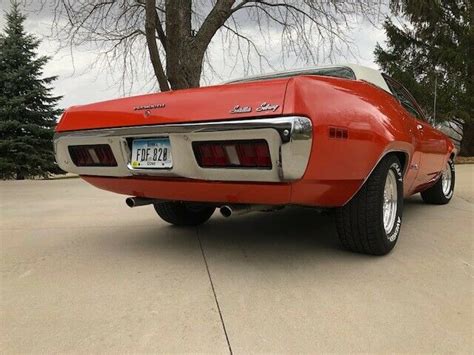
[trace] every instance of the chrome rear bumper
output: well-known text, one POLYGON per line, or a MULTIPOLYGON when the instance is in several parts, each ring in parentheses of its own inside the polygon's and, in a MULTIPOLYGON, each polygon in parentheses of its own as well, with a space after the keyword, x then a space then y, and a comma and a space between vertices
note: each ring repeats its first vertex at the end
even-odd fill
POLYGON ((140 175, 167 177, 180 177, 204 180, 223 181, 265 181, 270 182, 293 181, 301 178, 306 170, 312 146, 312 124, 309 118, 297 116, 286 117, 195 123, 157 125, 65 132, 56 134, 54 138, 54 144, 57 162, 63 170, 81 175, 122 177, 140 175), (272 169, 230 168, 203 168, 198 165, 191 144, 196 141, 265 139, 269 146, 272 162, 272 169), (169 169, 145 169, 133 168, 130 164, 131 152, 129 143, 131 139, 146 137, 169 137, 173 158, 173 167, 169 169), (109 144, 117 162, 117 167, 77 167, 70 157, 68 147, 72 145, 85 145, 88 144, 109 144))

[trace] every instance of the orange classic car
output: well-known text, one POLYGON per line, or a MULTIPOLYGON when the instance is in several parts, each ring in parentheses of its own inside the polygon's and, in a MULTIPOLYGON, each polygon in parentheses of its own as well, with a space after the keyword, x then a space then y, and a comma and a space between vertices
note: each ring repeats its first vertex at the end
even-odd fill
POLYGON ((247 78, 214 86, 144 95, 73 107, 66 110, 57 126, 54 141, 57 162, 63 170, 78 174, 87 182, 102 189, 130 196, 125 202, 131 207, 153 205, 158 215, 167 222, 182 226, 193 226, 206 222, 218 207, 225 217, 252 211, 271 211, 289 205, 305 206, 335 210, 337 229, 342 245, 353 251, 377 255, 387 254, 396 244, 401 228, 404 197, 420 192, 425 203, 448 204, 453 194, 455 175, 453 162, 456 152, 450 139, 430 125, 417 103, 402 85, 378 71, 356 65, 340 65, 306 69, 247 78))

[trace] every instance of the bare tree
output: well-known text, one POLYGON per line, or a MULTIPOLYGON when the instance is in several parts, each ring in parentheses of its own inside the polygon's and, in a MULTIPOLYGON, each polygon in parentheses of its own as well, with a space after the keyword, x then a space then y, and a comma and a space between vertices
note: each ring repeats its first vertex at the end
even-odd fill
POLYGON ((278 34, 280 47, 279 55, 283 60, 290 55, 310 63, 318 62, 320 58, 329 58, 341 52, 350 53, 353 49, 350 35, 351 25, 354 21, 363 19, 371 21, 379 17, 383 0, 341 1, 337 0, 76 0, 43 0, 45 6, 51 6, 54 12, 53 33, 66 46, 91 45, 111 68, 116 68, 119 63, 124 77, 133 82, 137 70, 150 61, 154 76, 162 91, 200 86, 204 64, 209 65, 210 72, 214 70, 212 59, 208 59, 208 48, 219 33, 224 50, 224 59, 232 58, 232 65, 242 64, 247 71, 255 66, 272 66, 271 60, 262 51, 262 44, 278 34))

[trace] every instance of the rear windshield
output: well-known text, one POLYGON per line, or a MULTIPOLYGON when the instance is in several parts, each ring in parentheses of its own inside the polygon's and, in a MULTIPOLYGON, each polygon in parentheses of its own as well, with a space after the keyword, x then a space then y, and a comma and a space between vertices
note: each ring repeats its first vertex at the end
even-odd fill
POLYGON ((273 74, 264 75, 255 77, 247 78, 232 81, 229 83, 246 82, 253 81, 268 80, 278 78, 287 78, 302 75, 315 75, 335 77, 355 80, 356 77, 353 71, 348 67, 332 67, 330 68, 320 68, 296 71, 273 74))

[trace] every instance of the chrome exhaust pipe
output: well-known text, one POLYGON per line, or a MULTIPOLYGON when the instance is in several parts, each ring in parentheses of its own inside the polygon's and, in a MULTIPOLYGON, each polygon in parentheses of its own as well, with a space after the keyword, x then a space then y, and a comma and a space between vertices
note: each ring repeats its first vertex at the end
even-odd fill
POLYGON ((149 198, 137 197, 127 197, 125 201, 128 207, 129 206, 131 208, 143 206, 147 205, 152 204, 158 201, 158 200, 153 199, 149 198))
POLYGON ((250 205, 247 204, 243 205, 224 205, 220 207, 220 212, 223 216, 227 218, 231 216, 232 215, 243 215, 251 212, 258 211, 267 211, 275 209, 275 206, 269 205, 250 205))
POLYGON ((231 216, 233 211, 231 207, 227 205, 220 207, 220 211, 221 215, 227 218, 231 216))

